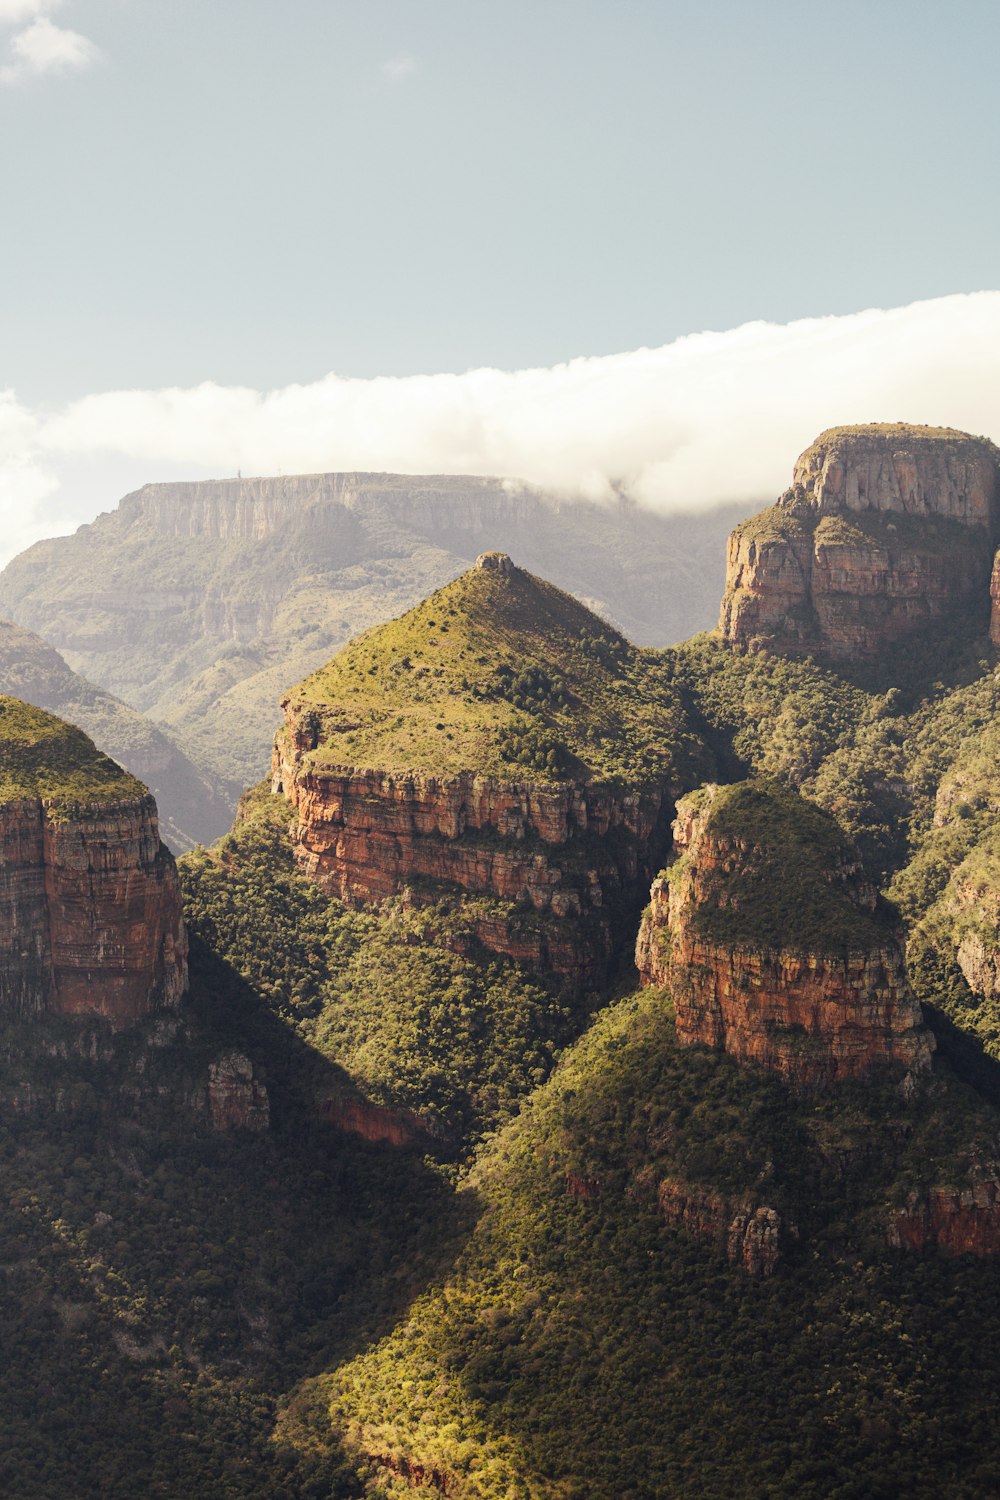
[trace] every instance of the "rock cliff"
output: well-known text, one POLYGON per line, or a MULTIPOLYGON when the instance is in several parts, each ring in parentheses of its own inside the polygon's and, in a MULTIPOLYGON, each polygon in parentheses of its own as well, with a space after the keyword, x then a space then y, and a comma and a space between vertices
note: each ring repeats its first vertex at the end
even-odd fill
MULTIPOLYGON (((0 572, 0 613, 37 632, 65 655, 72 668, 145 714, 234 796, 260 778, 267 766, 281 692, 319 668, 351 637, 396 616, 467 568, 486 547, 502 548, 616 622, 634 640, 660 647, 710 625, 717 614, 725 536, 743 513, 738 507, 667 517, 628 503, 604 504, 567 500, 502 480, 473 477, 344 473, 147 485, 69 536, 39 542, 0 572)), ((160 816, 206 844, 218 837, 228 819, 183 820, 164 778, 157 778, 160 816)), ((129 766, 152 787, 152 770, 129 766)), ((82 722, 52 701, 40 705, 82 722)), ((31 699, 13 683, 5 690, 31 699)))
POLYGON ((209 1064, 207 1093, 209 1113, 214 1129, 221 1131, 236 1128, 263 1132, 270 1127, 270 1102, 266 1086, 255 1075, 253 1064, 246 1055, 236 1051, 230 1051, 209 1064))
POLYGON ((360 639, 284 702, 286 722, 275 743, 271 784, 295 810, 294 847, 304 873, 345 902, 373 902, 406 891, 417 901, 451 893, 486 899, 470 909, 476 938, 485 947, 578 982, 598 981, 666 847, 672 788, 683 756, 694 753, 679 701, 620 637, 576 602, 490 552, 475 569, 393 624, 360 639))
POLYGON ((992 1177, 971 1182, 963 1186, 933 1188, 926 1196, 911 1194, 905 1206, 891 1214, 887 1234, 888 1243, 895 1248, 919 1251, 935 1248, 949 1255, 991 1256, 1000 1252, 1000 1176, 995 1169, 992 1177))
POLYGON ((743 784, 725 788, 709 787, 678 803, 674 832, 677 860, 655 883, 637 943, 636 962, 645 983, 670 983, 675 1001, 679 1040, 722 1048, 739 1061, 762 1064, 802 1091, 839 1082, 888 1064, 909 1075, 929 1066, 932 1043, 906 979, 903 956, 891 919, 860 872, 858 860, 832 819, 793 794, 774 787, 743 784))
POLYGON ((892 425, 873 425, 825 431, 795 464, 792 485, 772 508, 737 527, 728 541, 726 586, 718 628, 731 644, 818 655, 835 661, 875 655, 919 629, 966 609, 988 614, 990 573, 1000 518, 999 452, 991 442, 946 429, 892 425))
POLYGON ((612 920, 615 904, 636 888, 662 845, 662 795, 619 794, 584 786, 551 787, 524 780, 499 780, 468 773, 442 778, 419 774, 323 772, 306 769, 289 749, 296 737, 295 709, 290 710, 288 737, 279 737, 273 768, 273 790, 284 793, 298 816, 293 835, 296 857, 305 874, 347 903, 375 902, 408 890, 415 899, 457 889, 466 895, 492 897, 509 910, 488 909, 472 919, 476 938, 487 949, 572 979, 600 979, 617 935, 612 920))
POLYGON ((176 1004, 185 990, 187 949, 174 861, 159 839, 155 803, 144 787, 99 753, 81 732, 11 698, 0 698, 0 1013, 23 1017, 47 1012, 104 1016, 119 1028, 158 1008, 176 1004))
POLYGON ((669 1177, 659 1184, 658 1202, 665 1221, 672 1226, 682 1228, 694 1238, 721 1251, 732 1264, 739 1265, 751 1276, 763 1278, 774 1274, 780 1261, 785 1230, 781 1216, 774 1208, 756 1204, 746 1197, 731 1198, 710 1187, 696 1186, 669 1177))

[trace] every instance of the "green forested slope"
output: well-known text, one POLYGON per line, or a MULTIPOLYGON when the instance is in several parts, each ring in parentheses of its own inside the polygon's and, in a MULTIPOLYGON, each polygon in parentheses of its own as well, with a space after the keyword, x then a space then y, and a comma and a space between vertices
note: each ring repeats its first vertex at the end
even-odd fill
POLYGON ((486 776, 530 772, 532 779, 591 779, 625 783, 639 791, 648 783, 688 781, 703 768, 700 743, 688 727, 680 696, 655 652, 639 651, 571 596, 515 566, 506 574, 474 567, 404 615, 356 639, 293 691, 292 702, 312 722, 318 743, 309 763, 372 767, 394 771, 422 770, 438 775, 472 771, 486 776))
POLYGON ((779 1083, 710 1052, 676 1046, 668 996, 649 989, 606 1010, 516 1122, 485 1148, 461 1192, 477 1222, 454 1266, 374 1349, 309 1384, 280 1417, 279 1430, 292 1445, 313 1443, 322 1427, 355 1454, 375 1493, 405 1494, 415 1470, 438 1473, 449 1494, 493 1500, 664 1500, 689 1496, 825 1500, 951 1495, 985 1500, 1000 1480, 993 1414, 1000 1387, 993 1343, 1000 1331, 1000 1296, 994 1267, 886 1251, 884 1215, 913 1188, 946 1178, 1000 1123, 939 1064, 933 1089, 910 1104, 877 1086, 795 1106, 779 1083), (718 1252, 663 1222, 656 1191, 663 1178, 710 1187, 717 1194, 761 1194, 796 1222, 785 1263, 771 1280, 755 1282, 718 1252))

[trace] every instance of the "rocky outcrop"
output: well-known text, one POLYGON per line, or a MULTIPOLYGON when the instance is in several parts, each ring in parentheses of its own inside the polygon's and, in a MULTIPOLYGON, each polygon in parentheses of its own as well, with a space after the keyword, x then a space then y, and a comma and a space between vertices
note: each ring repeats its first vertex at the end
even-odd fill
POLYGON ((410 1110, 396 1110, 362 1099, 327 1098, 319 1102, 319 1115, 321 1120, 339 1130, 362 1137, 366 1141, 404 1147, 418 1146, 426 1150, 434 1135, 426 1121, 410 1110))
POLYGON ((711 1188, 692 1185, 669 1177, 660 1183, 658 1194, 659 1208, 666 1222, 685 1231, 700 1242, 715 1248, 750 1275, 759 1278, 771 1276, 779 1265, 785 1231, 781 1216, 774 1208, 756 1204, 744 1197, 731 1198, 711 1188))
POLYGON ((935 1248, 949 1255, 990 1256, 1000 1252, 1000 1182, 994 1177, 973 1182, 963 1187, 940 1187, 931 1189, 925 1196, 911 1193, 905 1206, 890 1215, 886 1239, 892 1247, 915 1251, 935 1248))
POLYGON ((408 1456, 369 1452, 365 1451, 363 1455, 368 1462, 382 1469, 403 1483, 410 1490, 429 1490, 444 1497, 458 1494, 461 1481, 459 1476, 438 1464, 424 1463, 408 1456))
POLYGON ((966 609, 987 613, 990 571, 1000 515, 999 451, 988 441, 945 429, 875 425, 826 431, 797 461, 792 485, 773 508, 742 524, 730 535, 719 631, 730 644, 794 653, 807 652, 834 660, 873 656, 919 629, 966 609))
POLYGON ((171 856, 160 842, 154 800, 147 795, 55 812, 40 798, 21 797, 0 806, 0 1015, 25 1016, 47 1012, 105 1016, 119 1029, 160 1007, 176 1005, 187 986, 187 949, 176 870, 171 856))
POLYGON ((968 527, 990 529, 996 522, 998 449, 988 440, 949 429, 896 424, 871 424, 827 430, 800 456, 793 471, 793 491, 801 493, 819 515, 877 512, 901 515, 948 518, 968 527))
POLYGON ((991 599, 990 639, 992 645, 1000 648, 1000 550, 995 555, 990 587, 991 599))
POLYGON ((354 472, 153 483, 123 498, 119 508, 127 525, 141 524, 164 538, 215 541, 263 541, 290 523, 305 518, 325 537, 324 517, 335 508, 339 512, 337 540, 357 547, 356 529, 349 524, 352 514, 376 513, 401 524, 433 525, 445 533, 479 532, 495 523, 498 513, 514 525, 530 521, 540 507, 556 509, 559 502, 528 486, 473 476, 420 476, 354 472))
POLYGON ((615 909, 646 880, 665 849, 664 798, 655 792, 631 793, 596 786, 495 780, 469 772, 449 777, 369 771, 314 770, 303 759, 314 744, 307 718, 286 701, 287 730, 275 743, 272 789, 285 795, 298 815, 292 838, 300 868, 326 890, 349 903, 373 902, 407 891, 416 901, 450 891, 495 898, 509 910, 470 911, 468 924, 483 947, 575 981, 599 980, 620 934, 615 909))
POLYGON ((255 1077, 253 1064, 248 1057, 237 1051, 230 1051, 209 1065, 209 1076, 207 1090, 209 1112, 213 1128, 220 1131, 236 1128, 262 1132, 270 1127, 270 1102, 266 1086, 255 1077))
MULTIPOLYGON (((821 870, 796 869, 796 848, 780 825, 770 848, 766 824, 773 804, 775 820, 792 794, 737 788, 711 788, 678 804, 674 832, 677 861, 654 885, 637 944, 636 962, 644 983, 670 984, 675 1004, 677 1034, 680 1042, 721 1048, 740 1062, 759 1064, 802 1091, 858 1077, 887 1064, 909 1075, 929 1066, 932 1042, 906 977, 902 951, 892 929, 875 920, 876 899, 848 845, 837 850, 826 827, 821 870), (827 930, 796 932, 791 919, 785 932, 763 909, 770 885, 795 891, 803 913, 829 905, 827 930), (753 817, 764 822, 757 844, 745 808, 732 807, 754 797, 753 817), (714 816, 717 800, 727 802, 726 815, 714 816)), ((826 816, 802 803, 806 841, 812 835, 811 822, 826 816)))

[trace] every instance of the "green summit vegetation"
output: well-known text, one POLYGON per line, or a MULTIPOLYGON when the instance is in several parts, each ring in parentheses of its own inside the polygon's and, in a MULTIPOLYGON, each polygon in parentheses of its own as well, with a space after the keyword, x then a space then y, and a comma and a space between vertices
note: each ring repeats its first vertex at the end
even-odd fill
POLYGON ((40 798, 52 816, 83 812, 89 807, 113 804, 146 796, 146 787, 94 747, 93 742, 80 730, 51 715, 11 697, 0 695, 0 801, 10 801, 20 798, 40 798))
MULTIPOLYGON (((903 423, 864 423, 852 425, 842 425, 829 428, 820 433, 806 452, 819 449, 836 454, 842 445, 852 446, 879 438, 911 444, 915 442, 922 446, 933 444, 947 445, 956 442, 967 444, 970 440, 970 434, 950 427, 903 423)), ((981 437, 973 440, 982 443, 989 440, 981 437)))
POLYGON ((681 700, 656 652, 640 651, 569 595, 517 568, 507 575, 474 568, 401 617, 352 641, 330 663, 301 684, 292 697, 314 732, 316 748, 309 758, 318 766, 370 767, 395 772, 422 771, 444 776, 464 772, 556 782, 571 779, 627 782, 636 786, 683 780, 700 754, 700 743, 687 725, 681 700))
MULTIPOLYGON (((806 952, 840 952, 850 949, 869 949, 887 941, 898 919, 883 902, 873 912, 862 905, 847 878, 856 876, 857 856, 834 817, 780 782, 751 781, 708 787, 689 796, 685 802, 699 810, 705 839, 739 851, 737 867, 725 858, 709 873, 699 868, 700 899, 694 911, 695 926, 718 941, 739 945, 768 945, 806 952)), ((699 858, 697 848, 684 852, 667 871, 670 881, 682 887, 699 858)))

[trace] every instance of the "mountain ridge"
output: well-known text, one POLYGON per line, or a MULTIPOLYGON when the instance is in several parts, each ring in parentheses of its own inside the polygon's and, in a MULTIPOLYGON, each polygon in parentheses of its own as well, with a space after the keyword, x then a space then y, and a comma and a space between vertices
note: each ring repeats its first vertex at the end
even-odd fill
POLYGON ((37 543, 0 572, 0 609, 62 651, 71 667, 132 705, 175 736, 187 755, 237 792, 265 774, 281 692, 323 665, 347 639, 402 612, 467 569, 482 550, 499 547, 577 597, 642 644, 663 645, 713 621, 723 574, 722 543, 744 507, 665 517, 622 503, 610 506, 562 500, 495 480, 412 476, 352 477, 349 504, 339 475, 149 485, 68 537, 37 543), (200 513, 208 530, 188 533, 200 513))

